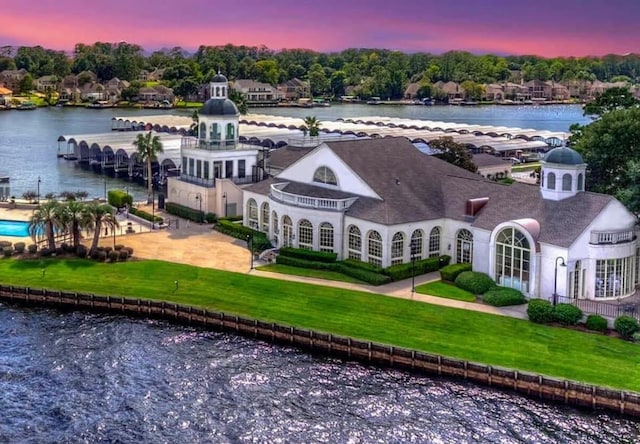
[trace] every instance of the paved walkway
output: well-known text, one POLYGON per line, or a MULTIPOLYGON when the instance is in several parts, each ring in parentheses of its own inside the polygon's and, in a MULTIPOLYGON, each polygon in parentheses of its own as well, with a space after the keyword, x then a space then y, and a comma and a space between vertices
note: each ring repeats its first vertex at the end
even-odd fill
MULTIPOLYGON (((245 242, 222 234, 213 230, 210 225, 193 223, 180 218, 178 228, 173 227, 146 231, 140 229, 134 234, 101 237, 100 245, 111 246, 115 243, 133 248, 135 257, 145 259, 155 259, 203 267, 250 274, 256 276, 342 288, 379 294, 395 297, 415 300, 432 304, 519 318, 527 319, 525 306, 500 308, 478 303, 466 302, 420 294, 411 292, 411 278, 381 286, 364 285, 275 273, 251 269, 251 258, 245 242)), ((27 220, 31 214, 31 210, 23 210, 0 208, 0 219, 27 220)), ((435 272, 415 277, 415 286, 439 279, 439 274, 435 272)), ((0 240, 9 240, 13 242, 23 240, 28 244, 32 242, 30 238, 0 237, 0 240)), ((119 214, 118 219, 121 225, 126 227, 127 218, 119 214)), ((155 213, 164 216, 166 220, 176 218, 161 211, 155 213)), ((264 263, 257 261, 253 264, 258 267, 264 263)), ((139 209, 152 210, 140 205, 139 209)))

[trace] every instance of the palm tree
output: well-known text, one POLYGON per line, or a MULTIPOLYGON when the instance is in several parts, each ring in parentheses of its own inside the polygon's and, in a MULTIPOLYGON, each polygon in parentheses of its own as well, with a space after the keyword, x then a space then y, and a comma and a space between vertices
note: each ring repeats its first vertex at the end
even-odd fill
POLYGON ((147 163, 148 200, 148 203, 151 203, 153 199, 152 163, 156 159, 158 154, 163 152, 163 146, 158 135, 154 136, 151 131, 146 134, 139 134, 133 144, 137 149, 138 154, 141 160, 147 163))
POLYGON ((94 229, 93 238, 90 251, 94 251, 98 245, 99 239, 103 226, 110 228, 111 230, 115 230, 119 225, 114 213, 113 207, 107 204, 96 204, 94 203, 89 205, 85 209, 88 223, 86 227, 94 229))
POLYGON ((35 209, 29 221, 28 230, 31 237, 36 242, 44 236, 47 240, 49 250, 55 250, 55 237, 56 229, 60 227, 60 203, 55 200, 49 200, 35 209))
POLYGON ((245 97, 241 93, 231 87, 229 90, 228 98, 235 103, 239 113, 242 115, 246 115, 248 112, 248 105, 245 97))
POLYGON ((86 209, 87 205, 81 202, 75 201, 70 201, 61 207, 61 212, 60 219, 64 224, 71 237, 73 247, 79 246, 80 240, 81 230, 90 224, 90 219, 87 214, 86 209))
POLYGON ((199 112, 196 108, 191 115, 192 123, 190 126, 189 130, 189 134, 192 136, 199 136, 198 132, 199 122, 199 112))
POLYGON ((303 121, 304 123, 301 129, 306 137, 307 130, 310 137, 315 137, 319 136, 319 134, 321 123, 315 116, 306 116, 303 121))

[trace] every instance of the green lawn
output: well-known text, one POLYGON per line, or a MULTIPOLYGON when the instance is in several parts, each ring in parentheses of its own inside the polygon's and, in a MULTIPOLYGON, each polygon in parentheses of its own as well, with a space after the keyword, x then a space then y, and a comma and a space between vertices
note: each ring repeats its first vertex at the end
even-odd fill
POLYGON ((462 301, 469 302, 476 302, 476 296, 471 293, 459 288, 452 284, 441 281, 434 281, 416 287, 415 289, 417 293, 440 297, 462 301))
POLYGON ((323 270, 310 269, 285 265, 279 264, 270 264, 257 267, 255 268, 261 271, 270 272, 293 275, 321 279, 338 281, 350 283, 365 284, 364 282, 338 272, 323 270))
POLYGON ((477 362, 540 373, 605 386, 640 391, 640 346, 615 338, 534 324, 528 321, 421 303, 414 301, 334 288, 297 283, 158 261, 138 261, 113 264, 79 260, 22 261, 5 259, 0 261, 0 282, 6 284, 162 300, 193 305, 264 320, 430 352, 477 362), (174 280, 179 280, 179 290, 174 293, 174 280), (46 268, 46 276, 42 278, 42 268, 46 268))

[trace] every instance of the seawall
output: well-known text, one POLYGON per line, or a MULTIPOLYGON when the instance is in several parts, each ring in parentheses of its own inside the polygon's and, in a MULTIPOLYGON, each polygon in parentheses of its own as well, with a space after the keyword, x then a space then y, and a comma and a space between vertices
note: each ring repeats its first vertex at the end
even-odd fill
POLYGON ((141 317, 156 318, 183 324, 236 333, 272 342, 299 347, 310 351, 387 367, 463 379, 487 386, 514 391, 532 397, 584 408, 601 409, 633 417, 640 417, 640 393, 618 390, 483 364, 371 342, 256 320, 194 307, 160 301, 105 296, 0 285, 0 300, 25 305, 115 313, 141 317))

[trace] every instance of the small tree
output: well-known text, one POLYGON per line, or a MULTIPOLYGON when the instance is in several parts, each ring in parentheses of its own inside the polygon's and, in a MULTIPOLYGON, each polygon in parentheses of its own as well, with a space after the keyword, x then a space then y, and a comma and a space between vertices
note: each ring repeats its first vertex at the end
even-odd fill
POLYGON ((138 134, 137 138, 134 140, 133 144, 136 148, 141 161, 146 163, 147 169, 148 203, 151 203, 153 199, 153 185, 152 162, 157 160, 157 155, 163 152, 163 146, 158 135, 153 135, 152 130, 145 134, 138 134))
POLYGON ((477 167, 473 162, 473 158, 471 153, 464 144, 456 143, 452 137, 446 136, 433 140, 427 145, 432 149, 438 152, 435 156, 447 162, 472 172, 477 172, 477 167))
POLYGON ((315 116, 308 116, 304 118, 304 123, 301 129, 305 136, 308 131, 310 137, 315 137, 319 136, 319 134, 321 123, 315 116))
POLYGON ((22 194, 23 199, 27 200, 30 203, 34 202, 37 198, 37 193, 34 191, 27 191, 22 194))

